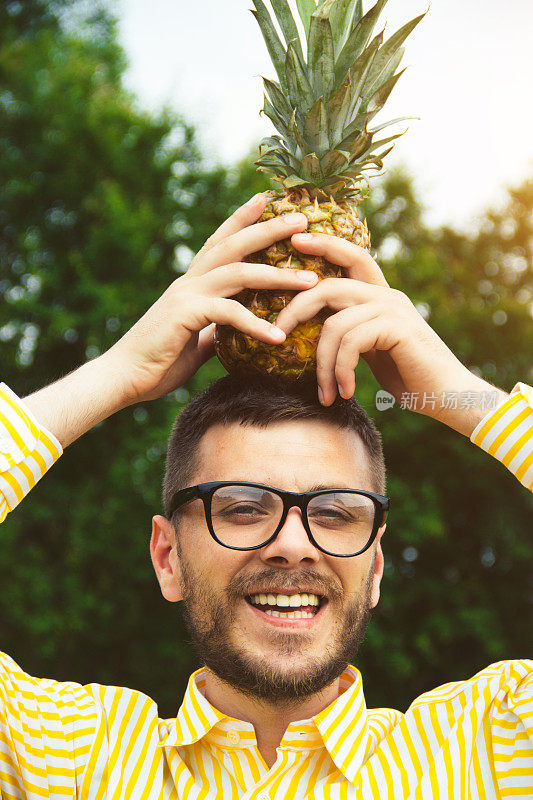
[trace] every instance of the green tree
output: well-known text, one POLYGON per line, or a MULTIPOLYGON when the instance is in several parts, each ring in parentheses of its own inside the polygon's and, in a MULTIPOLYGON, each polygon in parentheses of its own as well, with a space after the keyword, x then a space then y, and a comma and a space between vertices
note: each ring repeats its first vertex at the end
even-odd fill
MULTIPOLYGON (((72 35, 73 24, 59 22, 48 3, 2 6, 0 42, 0 165, 0 339, 1 377, 21 395, 29 393, 109 347, 187 266, 193 253, 232 210, 266 185, 248 158, 231 168, 204 169, 191 126, 167 113, 154 117, 140 111, 121 84, 125 58, 117 43, 112 19, 101 12, 79 24, 82 35, 72 35)), ((0 646, 32 674, 137 687, 158 700, 162 716, 174 715, 196 657, 187 642, 178 607, 162 599, 148 555, 151 516, 161 511, 160 494, 166 440, 174 417, 189 397, 225 371, 212 359, 189 384, 166 399, 124 410, 73 445, 2 527, 0 550, 0 646)), ((441 425, 399 408, 377 414, 374 402, 376 383, 363 363, 357 370, 357 395, 382 429, 389 471, 391 513, 384 545, 387 563, 381 601, 357 663, 365 676, 369 705, 405 706, 420 692, 445 681, 468 676, 491 661, 527 655, 528 620, 533 600, 533 546, 528 539, 531 499, 502 466, 441 425)), ((507 390, 519 379, 531 380, 532 324, 532 182, 512 190, 506 208, 488 213, 477 236, 427 230, 409 176, 389 171, 364 206, 378 257, 390 284, 405 291, 464 363, 507 390)))
MULTIPOLYGON (((451 680, 464 678, 491 662, 507 658, 530 657, 528 620, 533 602, 533 547, 529 535, 532 499, 500 464, 442 425, 397 407, 374 416, 382 432, 390 477, 391 514, 384 542, 387 563, 382 598, 361 659, 369 700, 378 705, 391 702, 401 708, 422 691, 451 680)), ((380 261, 390 284, 406 292, 442 338, 468 367, 507 391, 519 380, 530 380, 533 331, 531 315, 533 222, 530 214, 532 181, 510 191, 508 204, 500 212, 487 212, 479 233, 469 238, 449 230, 427 231, 409 179, 401 173, 390 173, 366 209, 380 261)), ((376 383, 361 370, 358 392, 371 414, 376 383)))
MULTIPOLYGON (((109 347, 154 302, 202 243, 209 209, 199 206, 204 179, 192 128, 166 112, 155 118, 139 110, 120 82, 125 62, 116 40, 113 21, 100 13, 96 22, 84 21, 83 36, 68 35, 44 3, 36 3, 33 14, 0 38, 0 76, 1 92, 0 155, 2 178, 0 193, 0 331, 2 378, 22 396, 59 377, 109 347)), ((84 681, 122 682, 140 686, 164 686, 158 697, 175 703, 183 637, 175 609, 161 601, 147 553, 152 514, 160 510, 161 459, 177 402, 174 397, 158 404, 125 410, 68 450, 48 478, 3 526, 0 564, 1 646, 31 672, 84 681)), ((217 178, 207 181, 216 196, 217 178)))

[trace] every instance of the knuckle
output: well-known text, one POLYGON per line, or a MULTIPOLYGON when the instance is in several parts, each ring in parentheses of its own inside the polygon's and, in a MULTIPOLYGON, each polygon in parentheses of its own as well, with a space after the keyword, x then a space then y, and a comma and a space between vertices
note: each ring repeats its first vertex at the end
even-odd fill
POLYGON ((325 277, 318 285, 322 292, 327 292, 338 286, 337 281, 340 279, 333 277, 325 277))
POLYGON ((228 248, 228 238, 224 238, 214 244, 213 249, 221 253, 225 252, 228 248))
POLYGON ((345 351, 354 347, 358 340, 358 333, 356 330, 352 330, 347 332, 343 339, 341 346, 344 352, 345 351))
POLYGON ((404 306, 412 306, 412 302, 406 294, 400 290, 396 289, 392 289, 391 291, 393 294, 396 302, 400 303, 404 306))
POLYGON ((240 262, 234 262, 226 266, 234 278, 241 282, 245 279, 247 271, 244 265, 240 262))
POLYGON ((205 242, 201 249, 198 252, 192 263, 194 263, 201 256, 205 254, 205 252, 212 248, 216 244, 216 239, 215 234, 211 234, 205 242))
POLYGON ((317 373, 325 374, 331 366, 330 360, 325 356, 320 356, 317 352, 317 373))
POLYGON ((322 326, 323 333, 329 336, 335 329, 335 321, 333 316, 327 317, 322 326))

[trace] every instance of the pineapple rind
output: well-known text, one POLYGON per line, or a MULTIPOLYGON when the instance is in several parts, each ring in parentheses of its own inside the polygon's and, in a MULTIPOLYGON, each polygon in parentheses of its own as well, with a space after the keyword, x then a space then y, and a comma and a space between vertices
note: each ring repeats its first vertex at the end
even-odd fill
MULTIPOLYGON (((229 326, 217 326, 215 338, 216 351, 220 361, 228 371, 243 370, 278 376, 291 380, 299 379, 312 374, 316 371, 316 350, 323 322, 332 313, 325 309, 312 319, 297 326, 281 345, 270 345, 255 339, 229 326)), ((344 202, 340 204, 332 200, 322 203, 311 199, 307 191, 303 190, 281 195, 271 191, 269 201, 259 221, 265 221, 288 213, 303 212, 308 220, 307 230, 339 236, 370 250, 370 235, 365 223, 359 219, 356 203, 344 202)), ((283 268, 314 270, 322 281, 325 277, 343 277, 343 270, 320 256, 306 255, 295 249, 289 239, 285 239, 251 255, 244 260, 253 263, 264 263, 283 268)), ((235 297, 256 315, 273 323, 279 313, 290 301, 295 293, 246 290, 235 297)))

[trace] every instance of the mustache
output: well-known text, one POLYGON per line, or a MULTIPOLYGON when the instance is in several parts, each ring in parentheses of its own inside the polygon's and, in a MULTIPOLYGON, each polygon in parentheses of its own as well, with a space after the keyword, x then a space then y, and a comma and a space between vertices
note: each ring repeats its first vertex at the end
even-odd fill
POLYGON ((266 594, 270 591, 270 587, 274 586, 287 592, 311 592, 315 594, 324 596, 333 601, 342 599, 343 593, 342 589, 332 578, 319 574, 312 570, 302 570, 291 572, 267 568, 250 574, 237 576, 231 580, 226 590, 231 599, 237 599, 255 592, 261 591, 262 586, 266 594))

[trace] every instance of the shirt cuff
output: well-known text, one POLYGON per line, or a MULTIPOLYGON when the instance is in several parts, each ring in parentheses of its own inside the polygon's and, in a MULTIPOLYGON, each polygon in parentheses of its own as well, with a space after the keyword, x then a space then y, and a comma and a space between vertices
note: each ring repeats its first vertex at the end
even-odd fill
POLYGON ((502 462, 517 478, 525 487, 533 491, 533 388, 523 383, 517 383, 507 399, 483 418, 471 434, 470 440, 475 444, 502 462))
POLYGON ((62 454, 63 448, 55 436, 37 421, 32 412, 14 392, 4 383, 0 383, 0 522, 4 518, 8 511, 12 510, 62 454))

